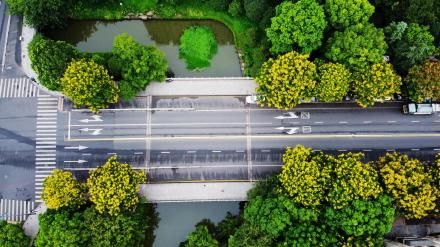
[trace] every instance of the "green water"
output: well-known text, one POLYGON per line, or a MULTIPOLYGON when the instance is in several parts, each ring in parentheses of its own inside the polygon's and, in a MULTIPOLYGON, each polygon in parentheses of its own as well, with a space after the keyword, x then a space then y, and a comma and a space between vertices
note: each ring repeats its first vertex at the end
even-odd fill
POLYGON ((147 45, 153 45, 165 52, 169 64, 169 68, 175 75, 175 77, 229 77, 242 76, 237 52, 234 43, 233 34, 226 26, 219 22, 208 20, 149 20, 145 21, 139 20, 128 20, 124 21, 71 21, 66 28, 57 30, 49 30, 43 31, 46 35, 54 39, 66 41, 76 46, 80 51, 87 52, 107 52, 111 51, 113 44, 113 40, 115 36, 124 32, 134 37, 139 43, 147 45), (210 27, 213 31, 216 37, 218 44, 218 51, 211 61, 211 66, 203 71, 191 71, 187 70, 184 60, 180 59, 178 49, 179 39, 185 28, 189 27, 194 25, 202 25, 210 27))

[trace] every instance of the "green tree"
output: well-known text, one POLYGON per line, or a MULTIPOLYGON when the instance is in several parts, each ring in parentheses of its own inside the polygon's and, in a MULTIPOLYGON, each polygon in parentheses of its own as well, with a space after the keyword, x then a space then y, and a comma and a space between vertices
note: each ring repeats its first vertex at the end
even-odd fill
POLYGON ((287 1, 282 3, 276 7, 276 16, 271 19, 271 26, 266 31, 267 36, 272 44, 270 51, 274 54, 278 54, 288 52, 297 47, 302 53, 309 53, 321 46, 321 42, 323 38, 323 34, 327 24, 323 7, 316 2, 316 0, 300 0, 295 3, 287 1))
POLYGON ((226 247, 227 247, 229 237, 233 235, 240 226, 242 223, 242 219, 240 215, 233 215, 229 212, 227 212, 227 214, 225 218, 217 224, 216 228, 215 237, 218 241, 219 242, 219 246, 226 247))
POLYGON ((382 61, 387 48, 383 31, 374 27, 372 24, 356 24, 358 25, 351 26, 342 31, 336 31, 333 35, 327 42, 327 47, 325 55, 329 60, 346 65, 350 69, 361 69, 366 67, 371 64, 378 63, 382 61))
POLYGON ((86 246, 89 242, 90 238, 85 220, 81 212, 75 212, 68 210, 59 210, 57 211, 49 209, 46 213, 39 215, 39 232, 35 241, 34 244, 37 247, 57 246, 70 247, 86 246))
POLYGON ((355 73, 353 86, 354 88, 354 92, 357 97, 357 102, 361 107, 366 107, 374 105, 376 101, 383 101, 388 98, 392 98, 394 94, 400 92, 400 88, 402 81, 401 77, 396 74, 393 69, 391 65, 383 62, 382 63, 374 64, 370 67, 361 70, 355 73))
POLYGON ((211 233, 209 232, 207 227, 203 225, 197 227, 195 231, 194 231, 188 235, 188 238, 184 246, 187 247, 217 247, 219 246, 218 241, 214 239, 211 233))
POLYGON ((28 247, 30 244, 30 238, 24 234, 24 232, 21 226, 19 225, 7 223, 6 221, 0 220, 0 246, 9 247, 28 247))
POLYGON ((264 13, 270 6, 267 0, 243 0, 243 5, 245 12, 246 17, 250 20, 254 22, 255 22, 259 21, 262 17, 264 13))
POLYGON ((44 86, 50 90, 61 90, 60 80, 69 64, 73 59, 78 59, 80 55, 75 47, 63 41, 54 41, 46 38, 42 35, 38 33, 33 39, 28 46, 29 54, 33 70, 37 73, 38 81, 44 86))
POLYGON ((267 247, 272 246, 273 241, 271 237, 261 232, 258 226, 246 223, 237 229, 237 231, 228 239, 228 246, 231 247, 267 247))
POLYGON ((326 157, 323 153, 316 153, 310 148, 306 148, 298 144, 295 148, 288 148, 283 156, 283 165, 281 174, 279 176, 284 192, 296 203, 306 206, 318 206, 325 197, 330 180, 331 164, 328 164, 326 157))
POLYGON ((350 202, 347 206, 340 209, 334 209, 330 207, 326 208, 325 213, 325 221, 338 229, 342 230, 346 236, 353 236, 357 237, 362 236, 382 236, 391 231, 392 225, 394 221, 394 215, 395 211, 393 207, 391 197, 383 195, 375 199, 366 201, 364 200, 355 200, 350 202))
POLYGON ((243 12, 243 5, 241 0, 232 0, 232 1, 229 5, 228 9, 228 13, 232 16, 237 17, 235 16, 240 16, 243 12))
POLYGON ((210 66, 210 62, 212 58, 217 52, 217 42, 214 34, 211 29, 205 26, 194 26, 186 29, 180 39, 179 51, 180 57, 184 59, 187 65, 188 69, 192 70, 205 68, 210 66))
POLYGON ((325 10, 330 23, 333 27, 339 29, 343 29, 356 24, 361 23, 366 23, 374 12, 375 8, 368 0, 325 0, 325 10))
POLYGON ((429 212, 435 208, 436 202, 438 195, 438 190, 430 184, 433 182, 431 174, 420 160, 414 159, 409 159, 407 155, 396 153, 391 154, 387 153, 386 155, 380 158, 377 163, 382 182, 384 183, 385 192, 391 196, 397 209, 400 214, 410 219, 414 218, 418 219, 427 216, 429 212))
POLYGON ((125 99, 133 98, 133 92, 144 90, 151 81, 162 81, 166 78, 167 64, 164 53, 153 46, 145 46, 141 45, 134 40, 132 37, 124 33, 115 37, 113 51, 121 65, 121 73, 122 79, 121 84, 125 83, 123 92, 121 89, 121 96, 125 99))
POLYGON ((275 59, 270 58, 269 60, 264 63, 256 80, 259 85, 257 89, 258 94, 263 95, 264 99, 262 103, 266 103, 270 106, 274 106, 278 108, 289 109, 295 106, 301 102, 309 100, 316 83, 316 66, 308 60, 309 55, 302 55, 294 51, 293 51, 283 55, 279 56, 275 59))
POLYGON ((349 70, 342 64, 328 62, 318 67, 318 81, 315 87, 314 95, 321 101, 327 102, 331 102, 340 101, 345 96, 346 96, 350 88, 350 84, 352 76, 349 70))
POLYGON ((85 222, 88 227, 88 232, 91 238, 89 242, 90 246, 109 247, 122 246, 139 247, 143 247, 145 243, 150 245, 153 243, 146 240, 146 232, 152 232, 158 226, 153 223, 154 219, 150 218, 158 216, 150 213, 149 213, 152 208, 146 204, 142 204, 137 207, 135 211, 127 214, 122 213, 117 215, 111 216, 107 214, 102 214, 92 207, 85 210, 84 213, 85 222))
POLYGON ((395 61, 393 61, 398 69, 406 72, 410 67, 423 61, 435 52, 434 37, 430 33, 427 26, 422 26, 412 23, 407 26, 407 27, 402 34, 401 31, 404 26, 401 22, 400 24, 392 23, 385 29, 385 31, 392 54, 395 61))
POLYGON ((368 200, 376 198, 381 194, 382 189, 379 183, 377 171, 368 163, 364 163, 360 160, 365 156, 361 153, 350 153, 346 154, 342 154, 334 158, 334 167, 332 177, 332 182, 330 185, 329 191, 327 199, 333 208, 340 209, 348 205, 352 200, 368 200))
POLYGON ((41 197, 44 202, 49 209, 59 209, 63 207, 78 207, 86 203, 84 187, 73 177, 72 173, 68 171, 64 171, 55 169, 50 176, 45 179, 43 185, 43 189, 41 197))
POLYGON ((61 81, 63 93, 65 95, 71 99, 75 106, 85 106, 90 107, 92 111, 96 112, 101 108, 105 108, 109 104, 118 102, 118 89, 115 83, 110 76, 105 68, 101 65, 95 63, 95 62, 84 59, 72 61, 68 66, 61 81))
POLYGON ((25 4, 26 0, 6 0, 6 2, 8 6, 9 11, 11 15, 16 15, 20 16, 24 14, 25 10, 25 4))
POLYGON ((427 99, 431 99, 434 101, 440 101, 440 61, 429 61, 429 60, 420 65, 416 65, 410 69, 405 81, 408 88, 409 95, 410 99, 416 102, 422 102, 427 99))
POLYGON ((100 166, 96 170, 91 171, 87 181, 87 185, 89 189, 90 201, 94 203, 97 211, 101 213, 106 212, 112 215, 116 215, 126 210, 133 211, 140 200, 137 194, 139 184, 145 182, 145 176, 143 172, 138 172, 132 169, 129 164, 117 162, 117 156, 111 156, 104 166, 100 166))
POLYGON ((67 18, 69 16, 72 5, 72 0, 43 0, 8 0, 8 5, 12 6, 11 12, 14 14, 25 15, 25 23, 35 28, 40 30, 46 28, 55 28, 64 25, 67 18))

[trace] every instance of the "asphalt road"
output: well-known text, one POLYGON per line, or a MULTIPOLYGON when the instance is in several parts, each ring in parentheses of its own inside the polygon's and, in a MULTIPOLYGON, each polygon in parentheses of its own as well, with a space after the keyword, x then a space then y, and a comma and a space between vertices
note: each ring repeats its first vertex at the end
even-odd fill
POLYGON ((124 109, 104 110, 97 116, 88 111, 74 110, 61 113, 58 133, 64 133, 58 140, 57 153, 57 165, 63 168, 78 171, 86 171, 104 162, 110 155, 117 154, 121 160, 126 161, 138 168, 148 170, 152 181, 225 180, 239 180, 260 179, 280 169, 282 154, 285 148, 300 144, 328 152, 364 151, 367 159, 374 159, 385 152, 400 151, 424 159, 432 159, 440 149, 440 118, 439 114, 428 116, 408 116, 401 113, 399 104, 387 104, 368 109, 363 109, 351 104, 340 105, 328 104, 317 108, 312 105, 305 105, 290 111, 285 111, 248 105, 244 103, 244 97, 146 97, 124 109), (88 147, 81 150, 71 149, 79 146, 88 147))

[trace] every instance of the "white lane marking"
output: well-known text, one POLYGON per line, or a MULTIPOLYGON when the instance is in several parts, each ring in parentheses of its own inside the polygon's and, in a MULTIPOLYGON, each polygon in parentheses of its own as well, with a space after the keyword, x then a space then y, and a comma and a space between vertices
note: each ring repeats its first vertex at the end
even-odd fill
POLYGON ((51 105, 56 106, 57 104, 57 102, 55 101, 38 101, 37 104, 40 105, 51 105))
POLYGON ((56 148, 56 146, 51 146, 53 145, 48 146, 44 145, 42 146, 38 146, 37 144, 36 148, 38 149, 42 148, 45 149, 43 148, 52 149, 56 148))
POLYGON ((395 150, 393 149, 388 149, 385 151, 390 152, 395 152, 395 150))
POLYGON ((440 151, 440 148, 435 148, 432 150, 436 151, 440 151))
POLYGON ((316 124, 323 124, 325 122, 313 122, 316 124))
POLYGON ((439 123, 440 123, 440 120, 434 120, 434 122, 439 123))
POLYGON ((134 155, 143 155, 143 152, 134 152, 134 155))
POLYGON ((51 117, 56 116, 58 115, 55 113, 38 113, 38 116, 50 117, 53 116, 51 117))
POLYGON ((213 153, 221 153, 223 151, 217 150, 212 150, 213 153))
POLYGON ((37 136, 56 136, 56 134, 52 133, 54 134, 50 133, 36 133, 37 136))
POLYGON ((373 122, 372 121, 363 121, 364 124, 368 124, 373 122))
POLYGON ((54 161, 57 159, 55 158, 36 158, 36 161, 54 161))
POLYGON ((36 162, 36 165, 56 165, 56 162, 44 161, 40 161, 42 162, 36 162))
POLYGON ((166 154, 170 154, 170 152, 166 151, 162 151, 159 153, 166 154))
POLYGON ((312 150, 316 152, 321 152, 322 150, 314 149, 316 150, 312 150))
POLYGON ((56 152, 56 150, 49 150, 51 149, 47 150, 43 149, 44 150, 36 150, 36 153, 47 153, 56 152))
MULTIPOLYGON (((190 123, 192 122, 185 123, 179 122, 181 123, 153 123, 149 125, 154 126, 182 126, 189 125, 187 126, 196 125, 245 125, 248 123, 242 122, 222 122, 214 123, 209 122, 205 123, 201 122, 190 123)), ((128 123, 124 124, 72 124, 69 126, 74 127, 97 127, 128 126, 147 126, 150 124, 143 123, 139 124, 128 123)), ((271 125, 274 123, 270 122, 265 122, 267 123, 251 123, 251 125, 271 125)), ((292 122, 292 124, 299 124, 299 122, 292 122)))
POLYGON ((387 123, 396 123, 396 121, 390 120, 392 121, 387 121, 387 123))
POLYGON ((35 128, 40 129, 46 129, 55 128, 58 126, 54 125, 37 125, 37 127, 35 128))
POLYGON ((36 167, 37 171, 39 169, 54 169, 57 167, 55 166, 38 166, 36 167))
POLYGON ((37 114, 44 113, 55 113, 58 111, 56 110, 50 110, 42 109, 38 109, 37 112, 37 114))
POLYGON ((419 123, 421 121, 416 120, 414 120, 410 122, 414 123, 419 123))
POLYGON ((117 153, 113 152, 109 152, 111 153, 107 153, 107 155, 117 155, 117 153))
POLYGON ((55 124, 58 122, 48 121, 50 122, 45 121, 43 122, 39 122, 37 119, 37 125, 44 125, 51 124, 55 124))
POLYGON ((59 98, 49 97, 38 97, 37 100, 41 102, 42 101, 57 101, 58 99, 59 98))
POLYGON ((347 124, 349 123, 345 121, 341 121, 338 123, 343 124, 347 124))
POLYGON ((37 116, 37 121, 40 121, 47 120, 45 121, 50 120, 57 120, 57 118, 50 117, 46 118, 43 117, 43 118, 37 116))
POLYGON ((373 150, 369 149, 365 149, 362 151, 367 152, 371 152, 373 150))
POLYGON ((186 152, 188 153, 196 153, 196 151, 192 150, 188 151, 186 152))
POLYGON ((261 150, 261 152, 270 152, 270 150, 261 150))
POLYGON ((36 153, 36 157, 51 157, 56 156, 56 153, 36 153))
POLYGON ((341 152, 346 152, 348 150, 343 149, 341 149, 337 151, 341 152))
POLYGON ((413 148, 413 149, 410 150, 412 151, 417 151, 421 150, 417 148, 413 148))
POLYGON ((56 132, 56 129, 38 129, 38 127, 36 131, 39 132, 56 132))
POLYGON ((89 153, 84 153, 81 155, 85 156, 89 156, 93 154, 89 153))
POLYGON ((11 15, 8 16, 7 28, 5 34, 6 32, 5 42, 3 51, 2 60, 2 67, 1 69, 2 73, 4 71, 6 55, 6 52, 8 41, 9 32, 11 20, 11 15))
POLYGON ((44 144, 50 145, 54 145, 57 143, 54 141, 38 141, 37 140, 36 145, 46 145, 44 144))
POLYGON ((246 151, 242 150, 236 150, 237 153, 244 153, 246 151))
POLYGON ((36 141, 45 140, 56 140, 56 137, 38 137, 37 136, 36 141))

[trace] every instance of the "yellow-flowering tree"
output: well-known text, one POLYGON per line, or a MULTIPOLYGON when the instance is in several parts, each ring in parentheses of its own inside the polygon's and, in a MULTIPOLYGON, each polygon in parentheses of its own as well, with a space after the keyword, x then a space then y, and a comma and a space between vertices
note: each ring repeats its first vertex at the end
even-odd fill
POLYGON ((86 203, 84 186, 81 185, 73 176, 71 172, 55 169, 52 174, 45 179, 43 185, 42 198, 48 208, 53 209, 59 209, 63 207, 78 207, 86 203))
POLYGON ((116 156, 111 156, 104 166, 99 167, 95 170, 91 172, 87 181, 87 185, 89 189, 90 200, 94 203, 97 210, 101 213, 106 212, 112 215, 117 215, 123 210, 133 211, 140 200, 137 194, 139 184, 146 181, 144 173, 133 170, 128 163, 119 163, 116 156))
POLYGON ((279 179, 282 185, 283 191, 285 193, 292 198, 294 202, 307 206, 318 206, 325 197, 327 191, 326 189, 330 180, 331 166, 328 165, 326 156, 322 153, 316 153, 310 148, 306 148, 300 145, 299 145, 294 148, 288 148, 283 156, 283 163, 282 172, 279 176, 279 179))
POLYGON ((111 103, 116 103, 118 100, 118 89, 115 83, 104 66, 98 64, 90 60, 83 59, 72 61, 68 66, 61 81, 62 89, 64 94, 71 99, 75 106, 79 107, 84 106, 90 107, 92 111, 96 112, 101 108, 105 108, 111 103))
POLYGON ((264 98, 262 103, 266 103, 270 106, 274 106, 283 109, 289 109, 295 106, 301 102, 301 100, 308 100, 315 86, 316 68, 315 64, 308 60, 309 55, 302 55, 294 51, 282 55, 274 59, 271 58, 263 64, 259 75, 256 79, 259 85, 257 89, 258 94, 263 95, 264 98))
POLYGON ((387 154, 379 159, 377 163, 381 178, 383 182, 385 190, 392 198, 396 207, 401 214, 408 218, 421 218, 427 216, 429 212, 435 208, 436 202, 438 195, 438 190, 432 186, 432 177, 420 160, 414 159, 409 159, 407 155, 396 153, 391 154, 387 154))
POLYGON ((314 96, 315 96, 321 101, 329 102, 340 101, 345 96, 346 96, 350 88, 351 76, 350 72, 344 65, 337 63, 333 63, 329 62, 319 66, 318 71, 318 82, 315 88, 314 96))
POLYGON ((377 101, 381 101, 381 102, 387 98, 393 97, 394 93, 399 93, 402 82, 401 77, 397 75, 390 64, 384 63, 378 63, 359 71, 355 75, 354 86, 354 92, 357 97, 357 102, 360 106, 365 107, 372 106, 377 101))
POLYGON ((330 190, 327 197, 328 202, 336 209, 342 208, 348 205, 348 203, 354 200, 364 200, 375 199, 381 194, 382 190, 378 178, 377 171, 368 163, 364 163, 360 160, 365 156, 361 153, 349 153, 347 154, 342 154, 335 158, 333 166, 334 166, 332 175, 333 179, 330 185, 330 190))

